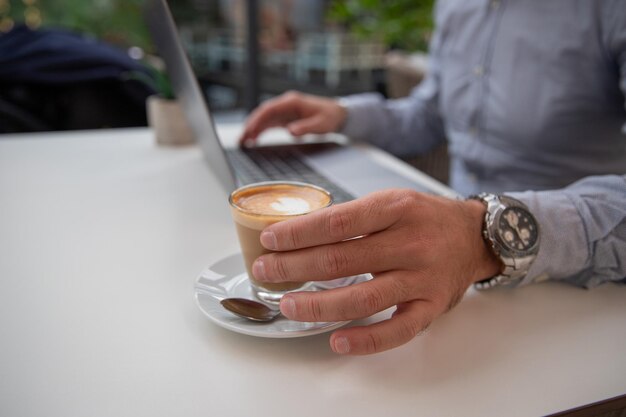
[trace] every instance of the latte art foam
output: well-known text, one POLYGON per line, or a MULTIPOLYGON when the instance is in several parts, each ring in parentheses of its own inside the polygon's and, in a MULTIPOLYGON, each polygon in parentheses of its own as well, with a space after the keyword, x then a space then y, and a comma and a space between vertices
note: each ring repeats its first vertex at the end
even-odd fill
POLYGON ((289 216, 305 214, 328 205, 330 201, 330 197, 325 193, 315 188, 284 184, 279 185, 265 186, 258 187, 248 190, 244 190, 234 196, 233 201, 234 205, 242 210, 241 216, 248 214, 256 216, 289 216))
POLYGON ((293 197, 279 197, 276 202, 271 203, 271 208, 277 212, 286 214, 291 215, 303 214, 311 211, 310 204, 305 200, 301 198, 293 197))

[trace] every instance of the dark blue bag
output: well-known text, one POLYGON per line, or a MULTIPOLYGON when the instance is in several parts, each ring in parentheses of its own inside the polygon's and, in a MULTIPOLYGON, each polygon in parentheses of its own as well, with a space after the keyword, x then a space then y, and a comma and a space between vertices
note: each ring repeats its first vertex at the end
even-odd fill
POLYGON ((139 80, 151 76, 150 71, 138 61, 130 58, 126 52, 94 39, 64 30, 48 29, 32 30, 21 24, 9 32, 0 36, 0 132, 81 129, 107 127, 146 126, 145 101, 148 96, 155 93, 152 88, 139 80))

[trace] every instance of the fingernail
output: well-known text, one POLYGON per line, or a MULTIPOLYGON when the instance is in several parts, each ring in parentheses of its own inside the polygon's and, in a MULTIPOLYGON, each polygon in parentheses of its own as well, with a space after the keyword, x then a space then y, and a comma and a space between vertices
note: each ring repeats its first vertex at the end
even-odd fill
POLYGON ((287 296, 283 296, 280 303, 280 309, 283 314, 284 315, 288 318, 294 317, 296 308, 295 302, 292 297, 287 296))
POLYGON ((301 130, 297 125, 295 126, 292 124, 291 124, 287 126, 287 129, 290 134, 294 136, 299 136, 302 134, 301 130))
POLYGON ((265 267, 263 260, 259 258, 253 264, 252 268, 252 272, 255 278, 259 280, 263 280, 266 278, 265 267))
POLYGON ((349 353, 350 349, 350 345, 348 339, 344 337, 337 337, 334 341, 333 345, 333 349, 336 353, 340 354, 344 354, 349 353))
POLYGON ((260 236, 260 240, 262 245, 266 248, 272 250, 277 250, 277 241, 275 233, 271 231, 263 231, 260 236))

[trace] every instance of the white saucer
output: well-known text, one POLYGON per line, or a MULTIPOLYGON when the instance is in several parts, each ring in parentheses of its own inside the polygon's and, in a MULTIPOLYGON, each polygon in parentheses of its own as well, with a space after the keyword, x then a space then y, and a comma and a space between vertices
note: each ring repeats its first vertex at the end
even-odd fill
MULTIPOLYGON (((298 322, 289 320, 281 316, 270 323, 257 323, 236 316, 224 309, 220 303, 222 299, 232 297, 255 299, 249 285, 243 259, 240 252, 216 261, 202 272, 196 281, 194 290, 196 303, 202 312, 215 324, 232 331, 253 336, 272 338, 289 338, 313 335, 336 329, 348 323, 348 321, 336 322, 298 322)), ((312 290, 320 291, 366 281, 372 277, 366 274, 317 283, 313 285, 312 290)))

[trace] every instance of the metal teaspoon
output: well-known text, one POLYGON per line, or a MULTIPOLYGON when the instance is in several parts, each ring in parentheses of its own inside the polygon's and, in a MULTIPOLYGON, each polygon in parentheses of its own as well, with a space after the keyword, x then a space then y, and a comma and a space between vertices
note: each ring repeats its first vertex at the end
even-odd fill
POLYGON ((281 314, 279 310, 275 310, 262 303, 248 299, 240 298, 227 298, 220 301, 223 307, 232 313, 238 316, 252 321, 261 322, 268 322, 273 320, 281 314))

